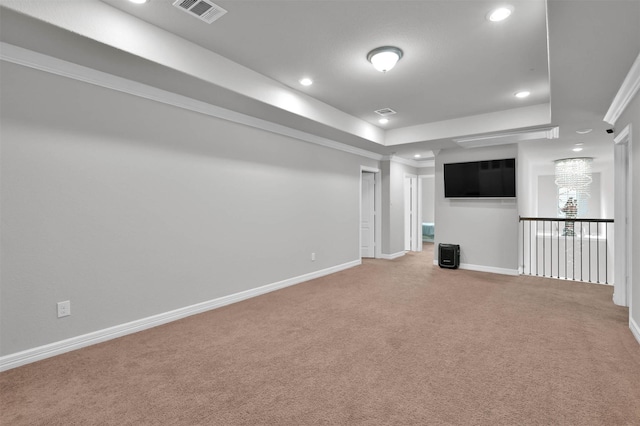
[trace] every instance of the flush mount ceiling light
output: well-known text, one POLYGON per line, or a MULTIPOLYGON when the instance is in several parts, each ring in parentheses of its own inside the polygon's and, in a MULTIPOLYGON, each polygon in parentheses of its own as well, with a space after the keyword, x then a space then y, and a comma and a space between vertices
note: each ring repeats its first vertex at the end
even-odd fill
POLYGON ((415 153, 414 158, 421 158, 421 154, 416 154, 415 153))
POLYGON ((142 4, 147 3, 148 0, 128 0, 132 3, 138 4, 142 4))
POLYGON ((299 80, 299 83, 304 86, 309 86, 313 84, 313 80, 309 78, 303 78, 299 80))
POLYGON ((367 55, 367 60, 372 63, 375 69, 381 72, 385 73, 393 68, 403 55, 403 51, 397 47, 389 46, 384 46, 372 50, 367 55))
POLYGON ((508 18, 512 14, 513 10, 513 6, 503 6, 498 8, 494 9, 487 14, 487 19, 492 22, 499 22, 504 20, 508 18))
POLYGON ((382 118, 378 120, 380 124, 387 124, 389 121, 389 119, 387 118, 382 118))
POLYGON ((519 91, 514 94, 514 96, 520 99, 522 99, 527 98, 530 94, 530 92, 528 91, 519 91))
POLYGON ((579 134, 587 134, 591 132, 592 132, 593 129, 589 128, 585 128, 587 129, 576 130, 576 133, 579 134))

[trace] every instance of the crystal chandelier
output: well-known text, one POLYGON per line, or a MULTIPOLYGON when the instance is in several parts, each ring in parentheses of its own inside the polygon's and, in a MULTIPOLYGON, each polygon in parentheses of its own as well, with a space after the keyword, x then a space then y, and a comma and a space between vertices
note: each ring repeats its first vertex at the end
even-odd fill
POLYGON ((558 201, 560 209, 572 198, 577 205, 577 215, 586 214, 588 210, 588 201, 590 197, 592 178, 592 158, 570 158, 555 161, 555 182, 558 188, 558 201))

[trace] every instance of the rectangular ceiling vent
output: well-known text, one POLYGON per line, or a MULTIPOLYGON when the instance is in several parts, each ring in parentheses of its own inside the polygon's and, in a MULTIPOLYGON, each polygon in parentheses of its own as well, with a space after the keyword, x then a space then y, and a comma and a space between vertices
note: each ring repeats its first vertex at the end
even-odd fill
POLYGON ((176 7, 191 15, 196 17, 201 20, 210 24, 224 15, 228 11, 207 0, 177 0, 172 4, 176 7))
POLYGON ((391 115, 396 114, 396 111, 395 111, 390 108, 384 108, 382 109, 377 110, 374 112, 378 114, 381 116, 387 116, 391 115))

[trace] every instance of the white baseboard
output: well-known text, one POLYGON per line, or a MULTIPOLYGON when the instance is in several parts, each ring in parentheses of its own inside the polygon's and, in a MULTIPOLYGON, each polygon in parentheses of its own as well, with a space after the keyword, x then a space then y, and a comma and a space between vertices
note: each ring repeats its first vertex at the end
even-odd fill
POLYGON ((519 274, 517 269, 509 269, 479 265, 460 263, 460 269, 472 270, 476 271, 493 273, 497 274, 517 276, 519 274))
POLYGON ((401 251, 403 252, 399 252, 391 254, 384 254, 384 253, 380 255, 380 258, 383 259, 388 260, 392 260, 401 257, 405 255, 405 251, 401 251))
MULTIPOLYGON (((519 275, 518 269, 510 269, 493 267, 480 265, 468 264, 462 263, 459 265, 459 269, 471 270, 475 271, 486 272, 504 275, 510 275, 515 276, 519 275)), ((434 259, 432 264, 439 266, 438 259, 434 259)))
POLYGON ((629 324, 629 328, 631 329, 632 333, 640 345, 640 326, 634 320, 630 315, 629 324))
POLYGON ((147 329, 244 300, 294 285, 360 265, 361 259, 274 283, 196 304, 122 324, 49 344, 0 357, 0 371, 4 371, 61 354, 147 329))

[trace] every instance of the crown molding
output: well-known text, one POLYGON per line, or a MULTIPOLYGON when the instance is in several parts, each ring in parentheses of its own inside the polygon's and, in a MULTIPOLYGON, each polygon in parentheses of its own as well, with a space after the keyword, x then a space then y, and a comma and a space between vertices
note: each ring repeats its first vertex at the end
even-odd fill
POLYGON ((640 54, 639 54, 617 93, 606 114, 603 119, 607 123, 614 125, 640 88, 640 54))
POLYGON ((547 127, 536 129, 523 131, 498 133, 476 136, 454 139, 454 142, 465 148, 471 148, 491 146, 516 143, 527 140, 552 139, 557 139, 559 136, 559 127, 547 127))
POLYGON ((428 159, 420 161, 402 158, 394 154, 386 155, 382 156, 381 160, 394 162, 417 168, 430 167, 435 167, 435 159, 428 159))
POLYGON ((245 125, 281 135, 298 139, 310 143, 337 150, 379 161, 384 157, 379 154, 315 135, 214 105, 182 95, 97 70, 36 52, 4 42, 0 42, 0 60, 42 71, 52 74, 113 90, 217 118, 245 125))
POLYGON ((420 168, 429 167, 435 167, 435 159, 427 159, 429 160, 416 161, 414 162, 418 165, 416 167, 420 168))

